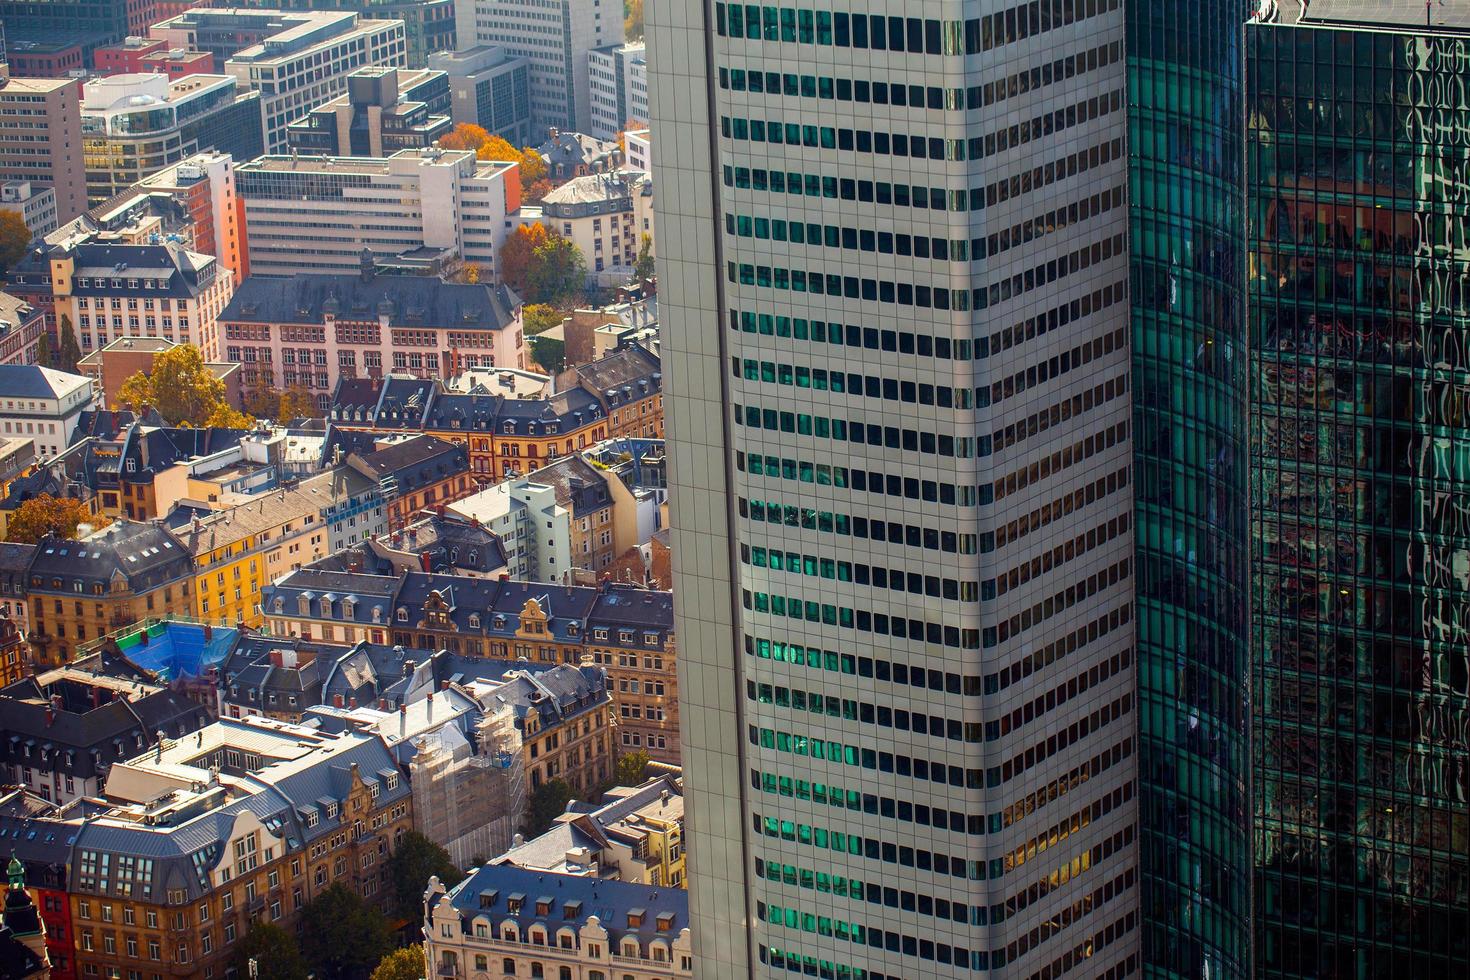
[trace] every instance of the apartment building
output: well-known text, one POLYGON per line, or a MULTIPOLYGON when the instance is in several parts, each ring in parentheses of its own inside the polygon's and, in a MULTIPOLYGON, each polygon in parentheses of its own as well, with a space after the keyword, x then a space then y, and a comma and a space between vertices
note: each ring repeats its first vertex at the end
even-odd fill
POLYGON ((165 195, 188 213, 192 225, 191 250, 216 257, 233 275, 233 280, 237 285, 250 274, 244 246, 244 222, 236 189, 234 173, 235 160, 227 153, 207 150, 190 156, 143 179, 123 197, 165 195))
POLYGON ((645 750, 654 760, 679 764, 677 652, 672 623, 672 602, 668 593, 604 584, 595 589, 407 571, 396 577, 306 567, 262 589, 262 612, 271 635, 301 637, 304 641, 365 642, 444 651, 456 656, 550 664, 589 664, 607 673, 607 688, 617 717, 618 752, 645 750))
POLYGON ((155 524, 120 520, 73 541, 48 538, 41 542, 29 568, 27 594, 31 627, 28 637, 38 667, 55 667, 70 661, 79 646, 147 618, 171 615, 188 617, 193 611, 193 561, 178 540, 165 528, 155 524))
POLYGON ((82 141, 89 203, 97 205, 127 191, 142 180, 202 151, 231 155, 236 160, 248 160, 264 152, 259 93, 245 89, 233 75, 196 74, 175 78, 160 72, 113 75, 89 80, 84 87, 81 111, 82 141))
POLYGON ((589 279, 603 285, 621 284, 629 278, 644 237, 653 240, 653 181, 649 175, 634 171, 610 170, 572 178, 546 194, 541 201, 541 222, 574 242, 586 259, 589 279))
POLYGON ((93 654, 76 662, 16 679, 0 690, 0 768, 6 782, 56 804, 101 795, 110 766, 141 753, 159 737, 182 738, 209 724, 210 716, 204 707, 158 683, 153 676, 120 657, 93 654))
POLYGON ((393 377, 341 383, 333 397, 330 421, 343 432, 424 432, 458 444, 467 449, 471 471, 481 484, 525 475, 562 456, 589 448, 615 434, 657 436, 663 432, 662 376, 659 359, 644 348, 632 345, 591 365, 582 365, 563 378, 561 390, 544 398, 508 397, 497 392, 452 392, 433 380, 393 377))
POLYGON ((0 433, 7 437, 23 436, 33 440, 37 457, 44 461, 59 454, 67 447, 81 414, 93 406, 95 388, 92 379, 31 364, 0 364, 0 433))
POLYGON ((323 104, 287 126, 288 143, 293 152, 330 156, 386 157, 403 149, 428 148, 454 128, 450 118, 450 85, 447 73, 423 69, 401 69, 376 66, 358 69, 347 77, 347 93, 323 104))
POLYGON ((189 10, 153 26, 148 33, 177 47, 212 50, 224 73, 235 76, 243 90, 260 92, 266 152, 279 154, 287 149, 287 125, 345 90, 347 76, 354 70, 371 65, 407 67, 407 51, 404 25, 401 20, 375 20, 351 11, 305 11, 295 12, 221 7, 189 10))
POLYGON ((559 875, 571 875, 657 886, 681 887, 685 879, 684 802, 680 778, 662 774, 636 786, 618 786, 607 791, 595 803, 579 803, 557 819, 542 835, 521 842, 491 860, 491 865, 507 865, 559 875))
POLYGON ((24 301, 7 293, 0 292, 0 365, 29 365, 37 363, 39 342, 45 331, 45 315, 43 311, 24 301))
POLYGON ((483 282, 497 282, 495 255, 508 233, 507 216, 519 210, 521 190, 518 164, 476 160, 474 152, 432 148, 400 150, 388 157, 267 156, 236 167, 237 189, 245 210, 250 270, 264 276, 360 272, 366 251, 376 263, 421 274, 450 276, 469 264, 478 265, 483 282))
MULTIPOLYGON (((74 960, 78 976, 125 976, 128 970, 183 976, 225 976, 237 942, 257 920, 292 929, 304 905, 334 883, 348 887, 372 904, 382 904, 391 887, 385 879, 385 865, 399 837, 412 826, 412 793, 382 740, 353 732, 334 734, 262 719, 222 720, 180 738, 164 739, 146 752, 112 765, 106 784, 107 803, 84 811, 74 807, 39 812, 32 818, 33 842, 55 836, 75 842, 66 862, 66 893, 74 939, 74 960)), ((16 841, 17 857, 26 858, 30 841, 16 841)))
POLYGON ((81 131, 81 82, 71 78, 28 78, 10 77, 7 69, 0 67, 0 180, 27 181, 36 189, 49 189, 55 194, 56 221, 64 224, 87 208, 86 172, 81 131))
POLYGON ((370 480, 376 481, 385 513, 387 531, 391 533, 407 526, 422 509, 437 509, 470 493, 474 485, 469 475, 467 452, 460 446, 425 434, 378 443, 372 451, 354 452, 347 456, 345 465, 370 480))
POLYGON ((472 977, 493 972, 506 977, 617 977, 622 980, 675 980, 696 974, 688 911, 688 894, 681 889, 540 873, 510 865, 482 865, 451 890, 432 877, 426 893, 425 952, 432 974, 441 977, 472 977))
POLYGON ((497 45, 529 62, 530 103, 533 130, 542 134, 552 127, 587 132, 591 124, 591 100, 587 70, 587 54, 592 49, 624 42, 623 13, 616 6, 605 8, 596 0, 574 0, 554 6, 531 0, 466 0, 455 4, 457 47, 462 50, 479 45, 497 45))
POLYGON ((235 291, 234 274, 215 257, 169 244, 82 244, 68 250, 53 250, 50 258, 51 284, 57 322, 65 316, 72 325, 84 354, 123 337, 156 337, 197 346, 207 361, 220 361, 221 348, 217 319, 235 291))
POLYGON ((649 123, 647 58, 644 41, 595 48, 588 53, 588 63, 591 122, 588 133, 602 139, 613 139, 627 127, 645 126, 649 123))
POLYGON ((452 95, 451 115, 454 123, 479 125, 493 135, 499 135, 518 148, 533 142, 530 102, 529 60, 513 55, 506 48, 496 45, 480 45, 466 49, 436 52, 429 57, 428 63, 430 70, 443 71, 449 75, 452 95))
POLYGON ((649 6, 653 167, 661 182, 659 304, 670 377, 669 460, 686 781, 701 818, 691 838, 691 914, 701 973, 762 977, 797 969, 864 978, 971 975, 1120 977, 1140 971, 1134 595, 1126 122, 1128 111, 1124 4, 994 0, 945 11, 881 3, 858 12, 673 2, 649 6), (820 872, 840 887, 801 887, 820 872))

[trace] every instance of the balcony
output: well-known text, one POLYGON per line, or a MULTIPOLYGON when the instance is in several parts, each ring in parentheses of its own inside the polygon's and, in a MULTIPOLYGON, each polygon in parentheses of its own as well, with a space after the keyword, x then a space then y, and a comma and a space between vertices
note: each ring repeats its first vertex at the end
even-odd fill
POLYGON ((457 962, 451 961, 442 961, 436 965, 436 976, 444 978, 460 978, 464 976, 463 972, 457 962))

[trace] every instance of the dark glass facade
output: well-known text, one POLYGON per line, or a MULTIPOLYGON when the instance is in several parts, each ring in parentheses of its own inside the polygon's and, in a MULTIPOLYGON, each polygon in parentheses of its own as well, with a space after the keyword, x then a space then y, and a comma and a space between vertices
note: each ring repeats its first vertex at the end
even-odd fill
POLYGON ((1128 0, 1128 26, 1131 279, 1135 437, 1143 951, 1148 976, 1244 978, 1250 970, 1248 624, 1247 367, 1243 294, 1243 0, 1128 0))
POLYGON ((1467 38, 1386 31, 1251 25, 1246 33, 1250 66, 1248 158, 1252 379, 1252 531, 1254 542, 1256 900, 1258 976, 1362 979, 1466 976, 1470 966, 1470 759, 1467 755, 1467 650, 1470 646, 1470 263, 1470 110, 1466 92, 1467 38))

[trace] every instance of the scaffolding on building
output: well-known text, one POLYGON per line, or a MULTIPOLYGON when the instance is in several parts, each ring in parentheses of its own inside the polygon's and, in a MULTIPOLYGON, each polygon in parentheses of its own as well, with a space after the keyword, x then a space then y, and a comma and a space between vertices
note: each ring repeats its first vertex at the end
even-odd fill
POLYGON ((424 834, 446 849, 457 866, 466 867, 499 854, 509 847, 525 806, 525 778, 520 731, 516 728, 513 709, 508 706, 482 716, 473 734, 478 745, 472 745, 452 724, 412 739, 415 753, 409 767, 416 825, 424 834))

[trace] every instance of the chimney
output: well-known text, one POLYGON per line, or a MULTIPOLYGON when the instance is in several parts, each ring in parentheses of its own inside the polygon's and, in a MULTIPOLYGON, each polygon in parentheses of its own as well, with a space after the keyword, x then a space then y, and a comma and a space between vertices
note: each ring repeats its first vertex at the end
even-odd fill
POLYGON ((378 710, 385 712, 388 710, 388 703, 386 698, 380 698, 378 700, 378 710))
POLYGON ((406 716, 407 704, 401 704, 399 708, 400 726, 400 738, 403 738, 406 732, 406 716))
POLYGON ((431 723, 433 719, 433 713, 434 693, 431 691, 427 696, 427 718, 431 723))
POLYGON ((445 679, 441 681, 441 690, 447 691, 449 689, 450 683, 449 679, 445 679))
POLYGON ((348 705, 349 709, 357 709, 357 699, 354 697, 350 697, 348 705))

